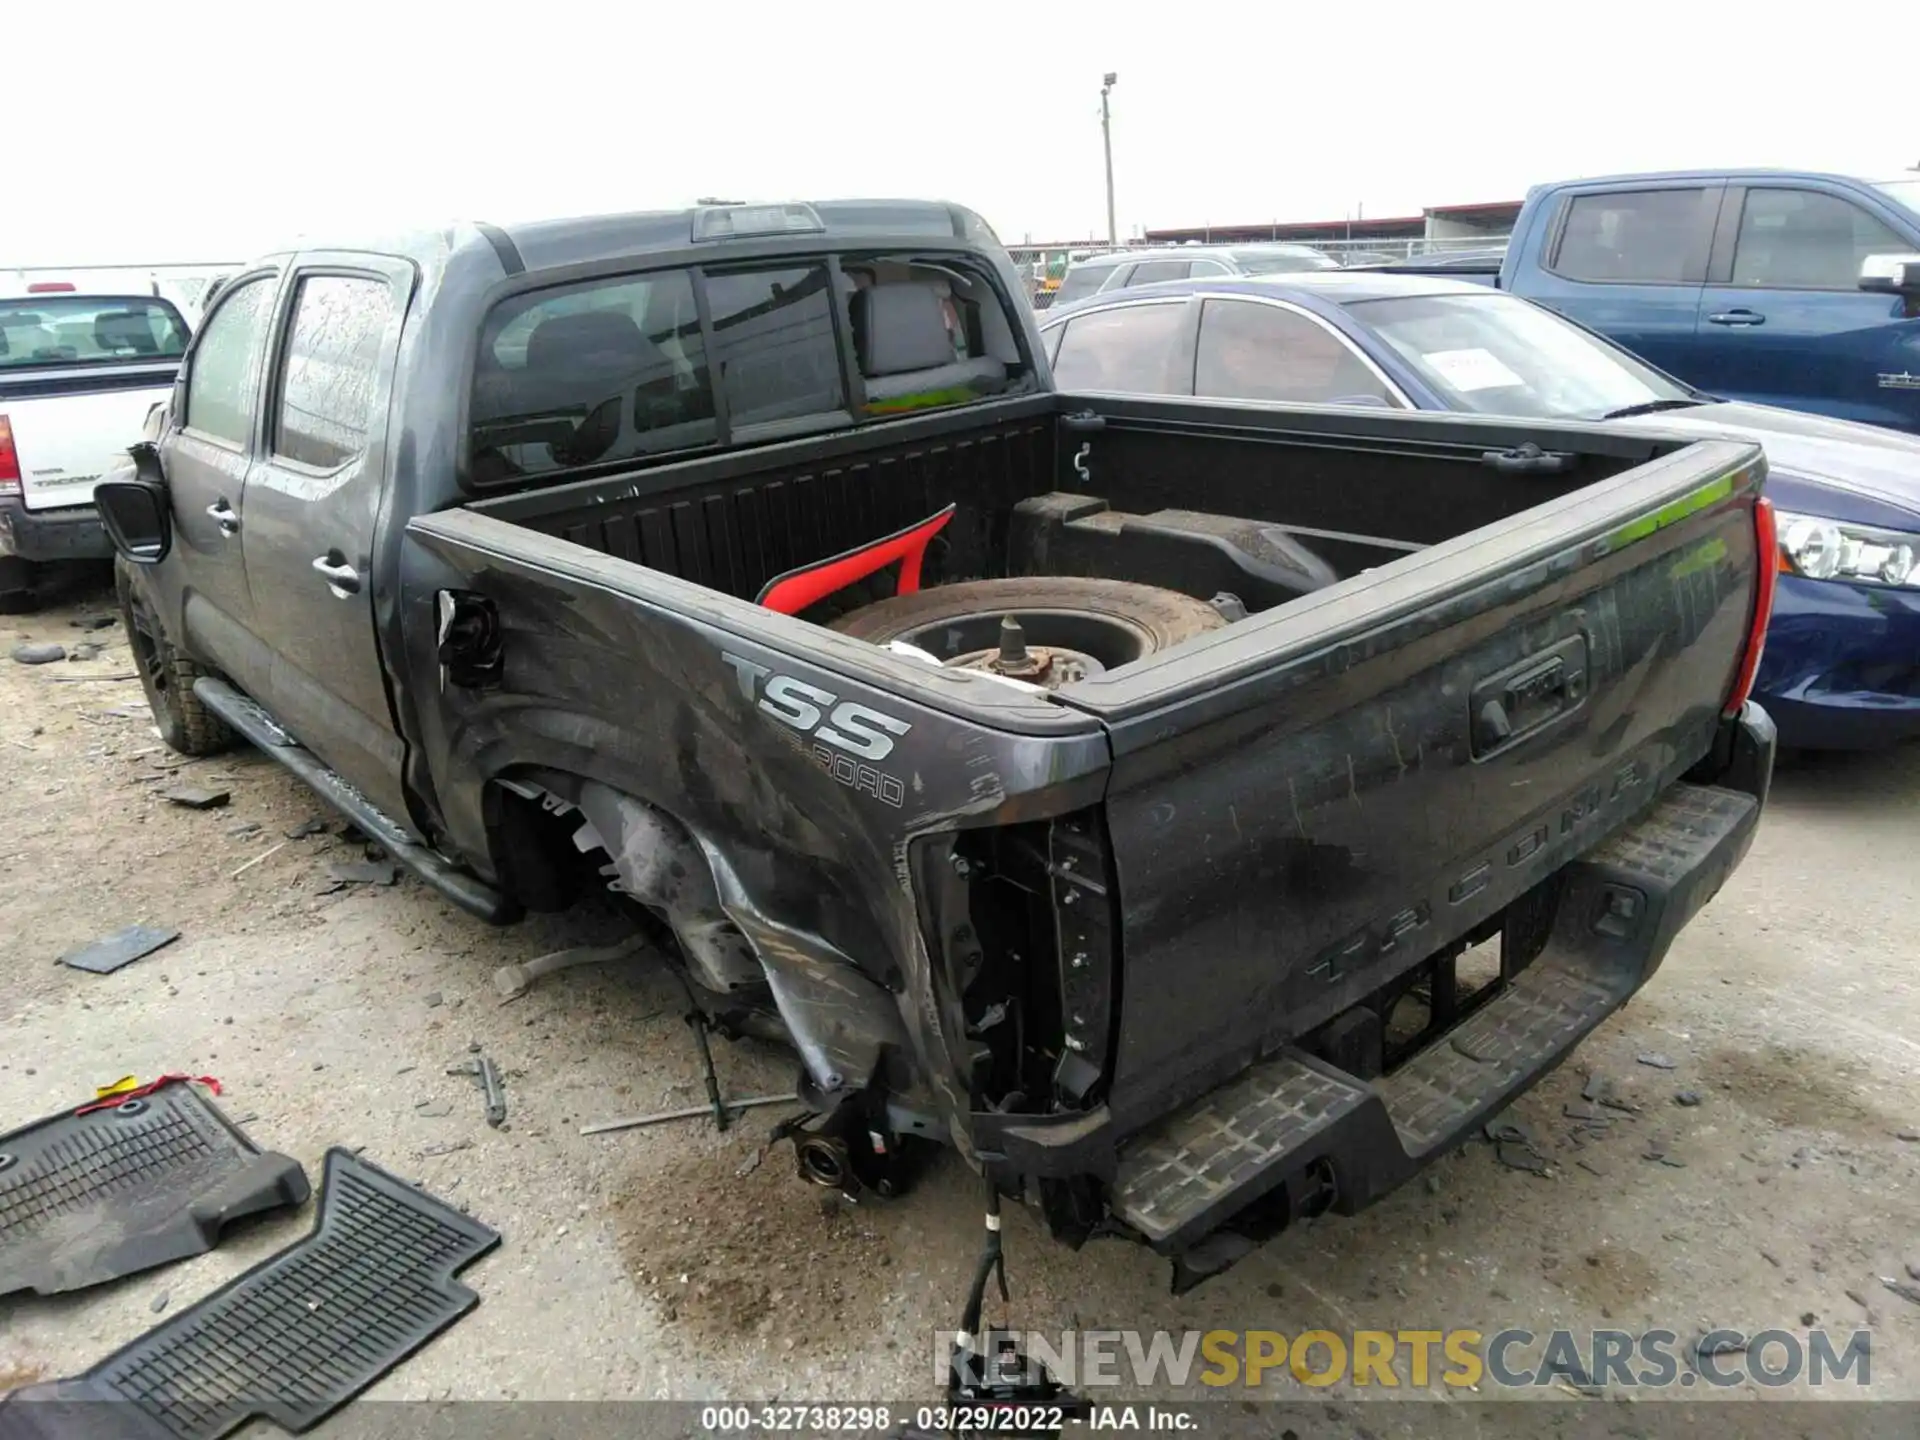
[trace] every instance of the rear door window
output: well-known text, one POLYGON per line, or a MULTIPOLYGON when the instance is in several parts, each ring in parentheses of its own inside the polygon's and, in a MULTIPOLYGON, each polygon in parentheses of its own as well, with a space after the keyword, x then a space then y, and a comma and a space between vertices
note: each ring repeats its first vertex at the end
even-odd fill
POLYGON ((1063 390, 1111 391, 1120 393, 1185 394, 1188 388, 1174 373, 1173 359, 1186 310, 1184 299, 1119 306, 1068 320, 1053 366, 1056 383, 1063 390))
POLYGON ((1736 242, 1730 284, 1739 287, 1856 291, 1862 262, 1870 255, 1909 252, 1912 248, 1881 221, 1846 199, 1818 191, 1766 187, 1747 190, 1736 242))
POLYGON ((719 437, 710 376, 690 275, 681 270, 564 285, 510 297, 494 309, 483 329, 470 410, 472 478, 485 484, 714 443, 719 437))
POLYGON ((1719 190, 1703 187, 1576 195, 1570 202, 1551 268, 1556 273, 1570 279, 1600 282, 1698 284, 1704 282, 1706 254, 1719 190))
POLYGON ((1082 264, 1069 269, 1055 295, 1054 304, 1064 304, 1096 293, 1113 273, 1114 265, 1090 265, 1082 264))
POLYGON ((300 280, 286 350, 273 449, 277 457, 319 469, 336 469, 364 451, 382 341, 392 309, 392 293, 385 279, 363 276, 316 275, 300 280))
POLYGON ((1209 299, 1203 309, 1198 343, 1194 394, 1204 397, 1311 404, 1397 404, 1387 386, 1338 335, 1316 319, 1281 307, 1250 301, 1209 299))
POLYGON ((1142 262, 1136 265, 1127 280, 1128 287, 1189 278, 1192 262, 1182 260, 1178 261, 1154 261, 1142 262))
POLYGON ((732 428, 844 411, 847 407, 841 357, 833 323, 829 274, 825 265, 706 275, 706 288, 720 375, 732 428))

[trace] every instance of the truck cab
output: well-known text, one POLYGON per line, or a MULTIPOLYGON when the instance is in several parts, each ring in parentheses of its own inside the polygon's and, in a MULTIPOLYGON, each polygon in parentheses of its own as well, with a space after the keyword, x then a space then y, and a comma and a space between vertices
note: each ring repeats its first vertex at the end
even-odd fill
POLYGON ((1876 183, 1841 175, 1771 170, 1723 170, 1612 177, 1538 186, 1528 196, 1503 266, 1499 284, 1608 336, 1683 380, 1725 398, 1779 406, 1920 432, 1920 284, 1920 223, 1920 176, 1876 183))

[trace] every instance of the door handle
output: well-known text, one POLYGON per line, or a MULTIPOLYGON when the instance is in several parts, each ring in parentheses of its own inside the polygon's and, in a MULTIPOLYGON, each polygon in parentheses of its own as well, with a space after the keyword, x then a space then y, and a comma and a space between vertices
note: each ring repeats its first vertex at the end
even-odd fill
POLYGON ((1766 317, 1761 313, 1743 307, 1712 314, 1707 317, 1708 323, 1725 326, 1738 327, 1752 327, 1764 324, 1766 317))
POLYGON ((326 579, 328 583, 338 594, 357 594, 361 589, 361 580, 359 574, 349 563, 335 558, 337 551, 313 558, 312 568, 326 579))
POLYGON ((237 533, 241 527, 238 515, 234 512, 226 499, 223 497, 206 507, 206 513, 215 520, 223 534, 229 536, 237 533))

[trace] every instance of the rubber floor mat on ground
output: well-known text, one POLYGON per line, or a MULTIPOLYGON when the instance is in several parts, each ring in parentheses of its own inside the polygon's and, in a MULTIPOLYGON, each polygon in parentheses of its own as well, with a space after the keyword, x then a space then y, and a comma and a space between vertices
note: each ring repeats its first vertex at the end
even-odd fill
POLYGON ((29 1387, 0 1402, 0 1440, 218 1440, 258 1416, 296 1434, 318 1423, 474 1308, 480 1297, 452 1277, 500 1243, 499 1233, 341 1148, 327 1153, 319 1217, 311 1233, 76 1377, 29 1387))
POLYGON ((25 1289, 44 1295, 90 1286, 203 1252, 215 1246, 226 1223, 249 1214, 305 1202, 311 1189, 299 1162, 281 1154, 263 1152, 190 1083, 172 1083, 146 1094, 82 1114, 62 1113, 0 1137, 0 1297, 25 1289))

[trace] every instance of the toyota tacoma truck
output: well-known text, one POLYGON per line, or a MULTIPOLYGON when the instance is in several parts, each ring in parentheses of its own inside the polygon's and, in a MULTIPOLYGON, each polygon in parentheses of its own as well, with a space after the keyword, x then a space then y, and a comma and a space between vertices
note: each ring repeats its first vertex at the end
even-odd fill
POLYGON ((712 1026, 790 1044, 808 1117, 793 1133, 801 1175, 823 1185, 896 1193, 928 1141, 955 1147, 999 1195, 1031 1203, 1064 1242, 1123 1235, 1171 1257, 1181 1287, 1214 1274, 1299 1216, 1365 1207, 1512 1101, 1636 991, 1745 854, 1768 793, 1774 730, 1749 697, 1777 567, 1761 450, 1747 443, 1485 418, 1059 393, 1005 250, 972 211, 934 202, 841 201, 438 229, 409 242, 276 252, 233 272, 194 338, 155 440, 134 444, 135 477, 101 486, 126 619, 155 721, 175 749, 202 755, 241 737, 287 767, 447 898, 496 923, 610 887, 672 936, 671 955, 712 1026))
POLYGON ((66 562, 107 560, 113 552, 91 498, 96 482, 127 459, 127 448, 142 436, 142 422, 168 395, 190 332, 179 311, 165 298, 81 293, 71 282, 43 281, 27 285, 12 297, 0 296, 0 614, 31 609, 45 567, 66 562))

